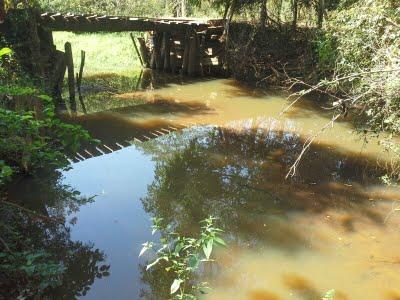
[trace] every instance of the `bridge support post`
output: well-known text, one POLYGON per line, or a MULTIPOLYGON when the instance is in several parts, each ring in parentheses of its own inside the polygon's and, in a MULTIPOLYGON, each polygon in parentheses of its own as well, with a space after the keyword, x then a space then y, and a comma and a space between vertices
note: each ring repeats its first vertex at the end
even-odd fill
POLYGON ((199 74, 199 59, 198 55, 199 49, 199 44, 197 35, 193 35, 195 36, 190 37, 189 55, 188 68, 188 75, 191 76, 195 76, 199 74))
POLYGON ((166 72, 170 72, 171 70, 170 57, 171 47, 170 49, 171 44, 170 40, 171 38, 171 34, 168 32, 164 32, 163 35, 163 43, 162 50, 163 48, 164 65, 163 70, 166 72))
POLYGON ((188 72, 189 55, 190 49, 190 35, 188 31, 187 33, 186 31, 185 36, 183 43, 183 48, 182 67, 182 74, 187 74, 188 72))
POLYGON ((161 53, 161 42, 162 36, 159 32, 155 32, 153 38, 153 47, 152 60, 151 67, 154 69, 162 70, 163 68, 161 53))
POLYGON ((175 44, 174 38, 172 38, 171 42, 170 59, 171 71, 172 73, 176 73, 177 69, 177 56, 175 44))

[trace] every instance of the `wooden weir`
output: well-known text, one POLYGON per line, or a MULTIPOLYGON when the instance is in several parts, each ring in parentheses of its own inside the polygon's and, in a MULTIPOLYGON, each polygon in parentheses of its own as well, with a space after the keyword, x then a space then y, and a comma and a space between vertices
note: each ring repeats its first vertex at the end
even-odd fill
POLYGON ((104 16, 92 14, 75 15, 77 14, 43 13, 38 16, 38 25, 50 31, 95 32, 116 32, 131 31, 147 32, 147 41, 143 38, 138 38, 139 46, 140 58, 144 66, 162 71, 174 73, 179 71, 183 74, 194 76, 202 75, 214 71, 223 65, 223 53, 224 47, 220 40, 223 31, 222 20, 187 19, 177 18, 154 18, 111 16, 104 16))

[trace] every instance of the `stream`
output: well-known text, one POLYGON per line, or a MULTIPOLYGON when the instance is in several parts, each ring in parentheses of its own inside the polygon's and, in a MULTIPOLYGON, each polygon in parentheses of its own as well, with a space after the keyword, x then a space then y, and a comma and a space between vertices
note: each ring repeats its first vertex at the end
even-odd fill
POLYGON ((336 299, 400 299, 400 244, 399 240, 400 220, 400 190, 383 185, 379 179, 385 172, 383 166, 390 161, 380 149, 373 137, 367 143, 357 134, 350 120, 341 120, 318 136, 299 164, 293 177, 285 178, 307 139, 331 120, 332 111, 323 109, 325 103, 304 99, 282 114, 289 102, 285 93, 277 91, 263 91, 243 85, 231 79, 185 79, 175 76, 146 72, 140 76, 108 74, 94 74, 85 78, 76 112, 66 111, 61 118, 84 127, 102 144, 96 149, 83 149, 72 158, 70 168, 25 179, 10 187, 9 198, 50 216, 65 216, 67 232, 57 239, 53 249, 63 254, 68 266, 63 286, 55 290, 55 299, 168 299, 170 279, 160 267, 145 271, 146 264, 155 258, 149 254, 138 258, 142 243, 160 238, 151 234, 151 217, 161 217, 177 231, 189 236, 198 231, 199 221, 210 215, 218 218, 217 223, 223 230, 228 247, 216 249, 216 263, 204 265, 198 274, 210 282, 212 289, 203 299, 248 299, 252 300, 297 299, 320 299, 329 289, 336 289, 336 299))

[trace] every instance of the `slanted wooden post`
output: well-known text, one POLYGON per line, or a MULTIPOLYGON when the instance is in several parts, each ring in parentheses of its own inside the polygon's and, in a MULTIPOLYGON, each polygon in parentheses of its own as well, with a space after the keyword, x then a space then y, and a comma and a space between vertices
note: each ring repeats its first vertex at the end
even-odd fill
POLYGON ((142 67, 145 67, 144 62, 137 46, 135 40, 133 33, 130 33, 130 36, 132 40, 136 53, 139 59, 140 63, 142 67))
POLYGON ((163 68, 165 72, 169 72, 171 70, 170 59, 170 33, 168 32, 164 32, 163 37, 163 44, 164 64, 164 68, 163 68))
POLYGON ((75 89, 74 66, 72 50, 72 47, 70 42, 66 42, 65 45, 65 50, 66 62, 68 74, 68 78, 69 94, 70 98, 71 110, 76 111, 75 89))
POLYGON ((81 50, 81 60, 80 69, 77 78, 77 86, 79 92, 81 89, 82 80, 84 67, 85 63, 85 51, 81 50))

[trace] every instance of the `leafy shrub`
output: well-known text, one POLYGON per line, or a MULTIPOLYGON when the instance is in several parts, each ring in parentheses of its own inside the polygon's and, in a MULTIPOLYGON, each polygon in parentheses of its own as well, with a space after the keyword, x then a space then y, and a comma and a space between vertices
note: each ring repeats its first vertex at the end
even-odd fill
POLYGON ((361 113, 357 113, 356 124, 360 132, 378 134, 385 132, 389 134, 381 138, 381 142, 385 149, 392 150, 400 154, 398 144, 392 137, 400 133, 400 80, 400 5, 399 1, 379 0, 359 0, 357 1, 344 1, 337 11, 333 12, 323 34, 318 43, 319 65, 321 74, 328 76, 319 83, 319 90, 324 89, 340 98, 339 105, 354 108, 361 113))
POLYGON ((214 246, 217 244, 225 246, 225 242, 220 236, 222 230, 214 226, 214 217, 210 217, 200 222, 202 224, 199 238, 190 238, 181 236, 169 228, 165 228, 162 224, 162 218, 153 218, 153 234, 160 230, 163 236, 160 240, 160 246, 149 241, 144 244, 139 256, 143 255, 148 249, 154 249, 159 257, 147 266, 146 271, 155 265, 163 263, 164 268, 166 272, 172 273, 175 278, 170 287, 170 293, 176 299, 196 299, 196 291, 202 291, 208 287, 206 282, 193 282, 192 278, 193 274, 199 267, 202 262, 212 261, 211 256, 214 246))

